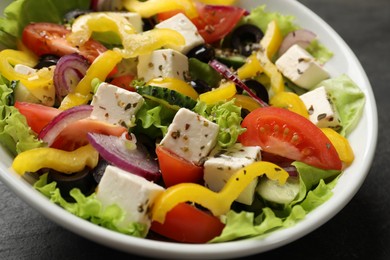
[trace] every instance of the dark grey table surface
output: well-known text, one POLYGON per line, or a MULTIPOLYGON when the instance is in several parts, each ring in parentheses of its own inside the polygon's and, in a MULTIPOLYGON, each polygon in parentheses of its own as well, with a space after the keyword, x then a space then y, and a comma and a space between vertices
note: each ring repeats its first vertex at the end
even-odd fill
MULTIPOLYGON (((379 136, 376 155, 366 181, 351 202, 337 215, 318 229, 302 238, 283 247, 261 254, 254 256, 259 259, 390 259, 390 173, 389 168, 390 148, 389 121, 390 101, 390 0, 299 0, 320 16, 338 32, 355 53, 366 71, 370 80, 377 101, 379 128, 379 136)), ((101 259, 105 258, 116 259, 125 259, 133 256, 95 243, 76 235, 47 219, 20 199, 4 185, 0 182, 0 259, 101 259)))

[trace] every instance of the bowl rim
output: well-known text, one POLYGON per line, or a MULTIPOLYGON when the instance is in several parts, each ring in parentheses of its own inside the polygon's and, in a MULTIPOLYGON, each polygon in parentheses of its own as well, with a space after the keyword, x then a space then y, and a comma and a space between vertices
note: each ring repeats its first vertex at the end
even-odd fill
MULTIPOLYGON (((292 227, 276 230, 269 234, 249 239, 236 241, 212 244, 183 244, 172 242, 165 242, 133 237, 115 232, 98 226, 80 218, 68 212, 51 202, 39 192, 33 189, 29 183, 21 179, 19 175, 9 170, 12 161, 11 157, 0 163, 0 180, 20 198, 36 210, 57 224, 81 236, 106 246, 132 254, 155 257, 186 258, 203 257, 212 258, 241 257, 264 252, 285 245, 302 237, 323 225, 339 212, 350 201, 360 188, 369 172, 375 153, 378 134, 378 115, 372 88, 365 72, 357 57, 336 31, 316 14, 298 1, 284 0, 261 0, 257 1, 241 0, 238 5, 254 6, 265 4, 268 11, 277 10, 284 14, 291 14, 297 17, 296 22, 303 21, 315 21, 312 26, 319 26, 322 34, 331 35, 333 45, 344 51, 344 57, 350 66, 346 68, 345 74, 353 74, 352 78, 358 82, 366 96, 366 103, 361 120, 356 128, 364 129, 367 140, 363 150, 358 152, 359 158, 364 158, 365 164, 359 162, 349 166, 358 172, 358 177, 347 181, 351 184, 343 188, 343 192, 331 198, 325 203, 306 215, 305 219, 292 227), (284 9, 280 10, 282 4, 284 9)), ((1 146, 0 153, 1 158, 9 157, 8 153, 1 146)), ((358 135, 355 131, 351 133, 351 139, 358 140, 358 135)), ((341 175, 340 180, 349 176, 341 175)), ((329 64, 330 69, 335 64, 329 64)))

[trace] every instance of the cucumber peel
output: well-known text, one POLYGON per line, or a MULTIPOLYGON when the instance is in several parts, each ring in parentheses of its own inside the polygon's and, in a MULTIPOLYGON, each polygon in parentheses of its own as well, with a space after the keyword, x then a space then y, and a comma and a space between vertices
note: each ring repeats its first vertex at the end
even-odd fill
POLYGON ((152 100, 161 104, 169 108, 174 110, 178 110, 183 107, 189 109, 193 109, 197 103, 197 101, 174 90, 168 88, 156 86, 146 85, 148 86, 137 87, 136 92, 146 98, 152 100))

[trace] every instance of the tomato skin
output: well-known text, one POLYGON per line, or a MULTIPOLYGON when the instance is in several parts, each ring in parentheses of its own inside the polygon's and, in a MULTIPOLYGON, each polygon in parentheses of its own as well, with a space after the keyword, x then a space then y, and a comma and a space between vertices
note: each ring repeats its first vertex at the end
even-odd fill
POLYGON ((108 135, 118 136, 118 137, 125 133, 127 133, 127 129, 121 126, 117 126, 113 125, 100 121, 88 119, 84 119, 72 123, 67 126, 57 137, 51 146, 51 147, 67 151, 72 151, 76 149, 89 143, 87 133, 91 132, 96 133, 108 135))
POLYGON ((114 85, 127 90, 131 91, 135 91, 135 87, 132 86, 131 83, 134 80, 135 76, 131 75, 122 75, 124 76, 114 77, 110 82, 110 84, 114 85))
POLYGON ((168 19, 179 13, 185 13, 181 10, 171 10, 173 11, 168 11, 157 14, 157 21, 160 22, 168 19))
POLYGON ((18 109, 20 113, 26 117, 27 123, 31 128, 34 132, 38 134, 51 120, 61 112, 58 109, 38 104, 25 102, 16 101, 14 105, 14 107, 18 109))
MULTIPOLYGON (((191 20, 197 28, 201 36, 202 36, 206 43, 214 43, 220 40, 232 31, 232 30, 242 17, 246 14, 246 10, 239 7, 234 6, 214 5, 208 5, 197 2, 196 1, 196 5, 199 16, 191 19, 191 20)), ((183 11, 177 10, 172 11, 164 12, 157 15, 158 21, 162 21, 167 19, 183 11)))
POLYGON ((151 225, 151 230, 166 237, 182 243, 205 243, 217 236, 220 235, 225 225, 216 217, 195 207, 185 203, 180 203, 167 213, 165 221, 163 224, 153 221, 151 225))
POLYGON ((286 109, 277 107, 265 107, 254 110, 245 117, 241 126, 247 129, 244 133, 240 135, 238 139, 242 144, 247 146, 254 145, 258 145, 266 152, 282 156, 294 160, 300 161, 318 168, 327 169, 341 170, 342 164, 335 148, 330 141, 320 129, 310 121, 302 116, 286 109))
MULTIPOLYGON (((87 119, 83 119, 69 124, 58 136, 51 147, 67 151, 72 151, 88 143, 87 133, 92 132, 109 135, 120 136, 124 133, 128 133, 126 127, 112 125, 100 121, 87 119)), ((19 111, 22 114, 26 117, 27 123, 35 133, 39 134, 40 131, 56 116, 63 111, 55 108, 33 103, 23 102, 16 101, 14 105, 19 111)))
POLYGON ((156 151, 163 180, 166 187, 172 186, 176 184, 188 182, 203 184, 203 167, 194 164, 174 154, 162 146, 157 146, 156 151))
POLYGON ((197 2, 196 5, 198 10, 199 16, 198 20, 195 23, 202 37, 205 39, 206 43, 213 43, 220 40, 228 34, 235 26, 246 12, 247 11, 239 7, 234 6, 212 5, 208 5, 202 4, 197 2))
POLYGON ((70 33, 71 31, 62 25, 42 22, 40 23, 31 23, 25 27, 22 33, 22 41, 24 45, 34 53, 39 56, 46 54, 52 54, 60 57, 69 54, 78 53, 88 59, 92 63, 95 58, 107 50, 105 46, 96 41, 92 40, 87 41, 84 45, 78 46, 73 46, 68 42, 66 38, 70 33))

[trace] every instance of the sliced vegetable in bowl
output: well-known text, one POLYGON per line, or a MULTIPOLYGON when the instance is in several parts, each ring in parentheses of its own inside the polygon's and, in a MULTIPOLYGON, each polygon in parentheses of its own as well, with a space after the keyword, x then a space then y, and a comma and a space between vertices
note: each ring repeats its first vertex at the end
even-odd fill
MULTIPOLYGON (((363 163, 361 151, 365 151, 370 157, 375 140, 375 129, 367 129, 367 121, 375 126, 375 107, 369 85, 357 61, 352 62, 355 70, 362 74, 357 75, 337 65, 332 67, 331 79, 320 81, 306 89, 299 85, 303 77, 313 68, 326 71, 330 64, 318 65, 311 49, 301 55, 313 55, 313 61, 297 57, 307 67, 299 68, 298 79, 285 72, 277 72, 277 52, 284 36, 299 29, 287 11, 301 19, 314 19, 310 31, 316 33, 319 41, 326 47, 329 42, 336 57, 349 48, 340 43, 338 36, 312 14, 297 3, 279 0, 258 2, 240 1, 240 6, 246 8, 237 25, 255 21, 265 33, 265 38, 242 65, 251 66, 249 62, 258 59, 257 71, 244 79, 236 75, 236 71, 228 67, 222 67, 243 90, 241 95, 251 98, 259 107, 245 112, 235 99, 236 93, 219 102, 203 103, 199 97, 207 92, 214 101, 213 90, 193 95, 185 106, 184 99, 171 89, 167 90, 156 81, 143 81, 142 70, 131 71, 133 89, 115 88, 107 82, 113 82, 116 73, 109 73, 118 61, 139 52, 126 49, 129 45, 105 47, 111 50, 102 54, 113 53, 114 59, 106 69, 99 65, 99 73, 95 74, 94 60, 84 79, 82 92, 71 90, 72 100, 77 100, 79 94, 84 103, 92 100, 93 117, 76 121, 78 128, 59 133, 55 149, 72 153, 81 148, 81 143, 71 143, 79 131, 83 133, 82 145, 91 143, 95 152, 109 164, 124 161, 130 173, 135 168, 146 171, 137 161, 127 161, 132 151, 127 139, 119 136, 127 132, 137 137, 136 147, 148 147, 147 158, 158 176, 156 164, 160 164, 163 180, 149 181, 141 177, 129 177, 127 172, 112 165, 104 165, 103 177, 98 181, 95 193, 84 195, 74 188, 69 195, 77 202, 64 201, 53 183, 47 183, 43 170, 26 169, 42 176, 34 186, 62 207, 91 222, 86 225, 78 218, 63 211, 60 207, 38 206, 44 214, 80 234, 89 238, 125 251, 152 256, 183 257, 195 256, 214 258, 223 251, 226 256, 242 256, 280 246, 307 233, 326 221, 350 200, 363 180, 368 166, 360 167, 365 170, 353 183, 353 187, 347 186, 353 171, 363 163), (349 139, 355 158, 341 173, 342 161, 350 159, 341 156, 328 137, 315 124, 327 117, 320 112, 315 121, 259 100, 254 91, 245 84, 248 79, 257 81, 264 86, 272 100, 279 98, 276 103, 288 105, 288 99, 278 91, 285 91, 298 94, 303 92, 315 95, 311 91, 325 85, 326 93, 304 103, 310 113, 317 104, 310 103, 318 99, 329 108, 326 112, 339 117, 341 128, 334 129, 349 139), (211 204, 203 203, 202 199, 214 194, 224 194, 224 190, 210 190, 217 181, 228 182, 232 189, 238 185, 233 176, 238 177, 249 169, 259 174, 270 175, 274 171, 299 179, 299 189, 294 198, 275 204, 271 195, 258 190, 264 178, 256 178, 225 202, 230 205, 221 213, 217 213, 211 204), (207 169, 212 179, 194 178, 197 184, 187 183, 190 178, 185 178, 184 183, 170 185, 164 182, 163 164, 168 156, 161 156, 162 147, 167 154, 177 154, 187 164, 195 167, 182 167, 183 174, 194 174, 200 177, 207 169), (175 219, 190 212, 204 213, 206 223, 213 223, 210 234, 200 234, 200 238, 181 239, 174 231, 184 227, 175 219), (286 124, 298 124, 303 130, 302 122, 324 141, 309 147, 295 129, 281 127, 270 119, 270 123, 263 125, 260 116, 256 116, 257 111, 265 112, 275 110, 287 115, 281 120, 286 124), (266 132, 271 142, 246 143, 241 140, 256 140, 247 136, 253 126, 254 134, 266 132), (289 156, 284 143, 293 142, 305 156, 289 156), (111 206, 106 192, 99 193, 99 186, 118 194, 117 206, 111 206), (348 85, 356 98, 353 102, 340 93, 337 87, 348 85), (356 135, 363 132, 371 133, 372 139, 363 144, 356 141, 356 135), (311 154, 328 154, 334 163, 329 166, 329 160, 309 160, 311 154), (191 189, 182 191, 190 197, 173 196, 175 190, 188 185, 191 189), (245 204, 235 200, 245 190, 245 199, 252 199, 253 203, 245 204), (226 164, 220 167, 212 159, 225 159, 226 164), (88 203, 96 206, 93 211, 83 211, 88 203), (342 103, 352 104, 353 112, 343 108, 342 103), (169 208, 162 198, 172 195, 169 208), (155 241, 156 233, 164 237, 165 242, 155 241), (101 129, 115 129, 115 137, 108 131, 101 133, 101 129), (137 213, 124 205, 138 205, 137 213), (233 150, 234 144, 244 145, 245 149, 233 150), (340 185, 346 189, 345 193, 337 192, 340 185), (187 243, 207 243, 194 245, 174 242, 175 240, 187 243), (121 146, 119 153, 110 148, 121 146), (171 222, 161 223, 164 216, 171 222), (246 123, 253 116, 255 123, 246 123), (218 173, 224 167, 224 177, 218 173), (127 195, 131 186, 131 201, 127 195), (356 145, 362 145, 362 149, 356 150, 356 145), (96 124, 103 128, 88 127, 96 124), (260 14, 264 19, 254 18, 260 14), (101 76, 98 80, 91 75, 101 76)), ((191 87, 191 80, 180 48, 170 51, 175 57, 163 63, 152 48, 176 48, 164 42, 156 43, 148 42, 154 46, 138 58, 144 59, 157 78, 177 77, 181 83, 186 82, 186 88, 191 87)), ((20 156, 31 148, 17 149, 22 140, 34 140, 38 147, 48 145, 37 135, 46 124, 38 124, 24 113, 27 118, 18 120, 18 127, 25 126, 24 133, 28 138, 14 137, 6 131, 7 140, 14 140, 4 144, 20 156), (35 133, 27 129, 34 126, 35 133)), ((5 120, 10 129, 15 127, 7 117, 40 106, 19 101, 14 104, 6 93, 2 103, 8 110, 5 120)), ((26 199, 31 189, 15 184, 22 189, 18 193, 32 205, 42 201, 37 193, 26 199)), ((60 113, 55 107, 42 115, 49 126, 51 119, 60 113)), ((56 103, 65 114, 77 108, 77 102, 62 106, 56 103)), ((224 74, 214 87, 218 90, 225 89, 224 74)), ((5 170, 5 183, 13 183, 12 171, 5 170)), ((204 68, 209 68, 223 61, 206 60, 204 68)), ((5 92, 11 94, 9 81, 18 79, 6 79, 3 85, 5 92)), ((124 6, 140 7, 138 1, 124 1, 124 6)), ((223 43, 213 42, 212 48, 222 48, 223 43)), ((186 97, 187 90, 180 93, 186 97)), ((178 19, 174 15, 167 19, 178 19)), ((102 65, 102 59, 95 59, 102 65)), ((101 8, 110 8, 101 4, 101 8)))

